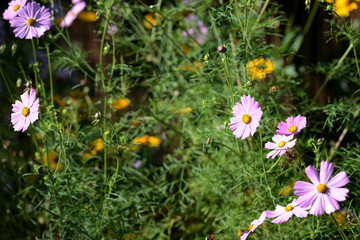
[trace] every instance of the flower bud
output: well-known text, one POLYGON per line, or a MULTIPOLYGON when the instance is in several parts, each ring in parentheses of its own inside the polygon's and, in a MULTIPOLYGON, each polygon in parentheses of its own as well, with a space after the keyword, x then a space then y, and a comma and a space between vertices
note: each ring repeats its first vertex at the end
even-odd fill
POLYGON ((279 89, 277 85, 273 85, 275 86, 271 86, 269 89, 269 93, 275 95, 276 95, 279 89))
POLYGON ((207 53, 204 57, 204 61, 209 61, 210 57, 209 53, 208 55, 207 53))
POLYGON ((98 120, 100 117, 100 113, 98 111, 97 114, 96 112, 94 116, 95 120, 98 120))
POLYGON ((218 46, 217 50, 219 53, 223 53, 226 52, 226 48, 222 45, 218 46))

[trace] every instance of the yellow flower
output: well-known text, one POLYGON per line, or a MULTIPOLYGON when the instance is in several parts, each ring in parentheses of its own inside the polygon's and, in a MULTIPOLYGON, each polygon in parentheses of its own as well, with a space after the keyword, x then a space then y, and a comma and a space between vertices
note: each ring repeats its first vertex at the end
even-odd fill
POLYGON ((359 0, 353 1, 355 0, 336 0, 334 4, 335 12, 341 17, 348 17, 350 13, 350 11, 352 11, 358 8, 357 3, 355 2, 359 2, 359 0))
POLYGON ((50 160, 49 163, 49 165, 52 170, 55 169, 57 169, 57 171, 62 171, 64 167, 63 163, 58 165, 58 161, 59 157, 57 153, 54 151, 50 151, 47 157, 47 154, 43 154, 42 157, 42 158, 44 165, 48 166, 48 161, 47 163, 48 156, 50 160))
POLYGON ((95 151, 95 153, 99 151, 102 151, 104 148, 103 140, 100 138, 93 140, 91 145, 93 146, 92 151, 95 151))
POLYGON ((80 21, 87 22, 87 23, 90 22, 95 22, 97 20, 97 16, 95 12, 89 11, 83 11, 79 13, 78 18, 80 21))
POLYGON ((146 29, 152 29, 153 26, 156 26, 160 24, 160 19, 157 15, 155 18, 155 13, 149 13, 145 15, 145 19, 143 20, 143 24, 146 29))
POLYGON ((161 139, 153 136, 143 136, 133 139, 133 144, 130 149, 134 151, 138 151, 140 150, 140 146, 159 147, 162 141, 161 139))
POLYGON ((247 63, 246 70, 248 75, 249 75, 252 80, 256 79, 260 80, 265 79, 266 75, 272 73, 275 67, 273 63, 270 59, 258 58, 257 59, 251 60, 247 63))
POLYGON ((192 110, 192 108, 191 107, 187 107, 187 108, 174 111, 173 110, 173 114, 179 115, 183 114, 187 114, 191 112, 192 110))
POLYGON ((146 146, 148 143, 148 138, 150 137, 146 136, 141 136, 143 137, 140 137, 133 139, 133 144, 138 144, 139 146, 139 144, 143 146, 146 146))
POLYGON ((336 221, 339 225, 340 227, 344 229, 348 229, 350 228, 350 224, 347 217, 348 213, 348 211, 344 210, 340 210, 338 211, 332 213, 332 214, 334 217, 336 221))
POLYGON ((294 184, 291 180, 284 188, 280 190, 280 195, 286 196, 289 195, 289 194, 292 190, 294 186, 294 184))
POLYGON ((203 67, 202 63, 200 62, 193 62, 193 64, 188 64, 190 63, 185 64, 185 66, 177 68, 180 70, 187 71, 196 72, 203 67))
POLYGON ((119 99, 115 99, 112 104, 113 111, 115 112, 119 110, 125 109, 130 103, 131 101, 127 98, 117 98, 119 99))
POLYGON ((162 140, 156 137, 152 136, 151 135, 148 139, 149 146, 152 147, 159 147, 162 141, 162 140))

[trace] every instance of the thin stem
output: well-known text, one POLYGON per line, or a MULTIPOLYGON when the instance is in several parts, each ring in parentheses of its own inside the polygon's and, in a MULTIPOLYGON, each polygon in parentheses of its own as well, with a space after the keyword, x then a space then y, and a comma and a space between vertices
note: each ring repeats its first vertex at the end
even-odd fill
POLYGON ((44 42, 47 54, 48 62, 49 75, 50 83, 50 92, 51 104, 54 105, 53 88, 53 78, 52 71, 51 60, 50 55, 49 46, 47 42, 44 42))

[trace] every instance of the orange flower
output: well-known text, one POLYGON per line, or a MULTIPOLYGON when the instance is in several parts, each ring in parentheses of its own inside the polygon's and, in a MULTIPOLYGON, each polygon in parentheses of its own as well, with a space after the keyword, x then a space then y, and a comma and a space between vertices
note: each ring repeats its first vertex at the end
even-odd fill
POLYGON ((97 16, 95 12, 89 11, 83 11, 79 13, 78 18, 80 21, 89 23, 90 22, 95 22, 97 20, 97 16))
POLYGON ((266 75, 272 73, 275 67, 272 61, 268 59, 266 60, 263 58, 259 58, 252 60, 248 61, 246 68, 246 71, 252 80, 256 79, 260 80, 265 79, 266 75))
POLYGON ((160 18, 157 16, 155 16, 155 13, 149 13, 145 15, 145 19, 143 20, 143 24, 146 29, 152 29, 153 26, 156 26, 160 24, 160 18))
POLYGON ((61 171, 64 169, 64 165, 62 164, 58 164, 59 157, 57 153, 55 151, 51 151, 47 154, 49 155, 43 153, 42 158, 44 165, 48 166, 48 164, 47 160, 49 156, 49 165, 50 169, 54 170, 55 169, 60 172, 61 171))
POLYGON ((127 98, 117 98, 119 99, 115 99, 112 104, 113 111, 115 112, 119 110, 125 109, 130 103, 131 101, 127 98))

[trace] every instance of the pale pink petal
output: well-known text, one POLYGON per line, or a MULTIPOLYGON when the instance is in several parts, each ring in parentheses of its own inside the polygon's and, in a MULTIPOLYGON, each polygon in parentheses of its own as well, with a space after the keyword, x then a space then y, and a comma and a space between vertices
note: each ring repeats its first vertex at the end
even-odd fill
POLYGON ((250 126, 246 125, 245 128, 244 132, 242 136, 242 139, 244 139, 250 136, 250 126))
POLYGON ((30 122, 30 118, 29 117, 25 117, 25 122, 24 123, 22 132, 25 132, 23 131, 27 130, 28 126, 29 128, 30 122))
POLYGON ((275 219, 271 221, 271 223, 280 224, 289 220, 289 219, 293 214, 290 210, 289 212, 285 212, 281 215, 275 219))
MULTIPOLYGON (((333 164, 328 162, 329 161, 321 161, 320 170, 320 183, 325 184, 327 183, 331 176, 334 170, 334 166, 333 164)), ((314 183, 316 184, 315 181, 314 183)))
POLYGON ((256 131, 257 127, 259 126, 259 122, 255 121, 253 121, 250 123, 251 131, 251 135, 253 136, 256 131))
POLYGON ((329 214, 339 209, 340 207, 337 201, 330 196, 326 195, 328 194, 323 194, 324 201, 325 205, 325 211, 328 215, 329 214))
MULTIPOLYGON (((302 196, 310 193, 314 191, 314 190, 317 191, 316 188, 316 187, 318 187, 313 184, 303 181, 296 181, 294 186, 293 189, 295 190, 294 194, 298 196, 302 196)), ((299 201, 298 202, 299 204, 299 201)))
POLYGON ((300 207, 301 206, 296 206, 298 207, 295 207, 292 211, 296 217, 298 217, 302 218, 307 217, 308 213, 305 209, 300 207))
POLYGON ((308 166, 305 170, 305 171, 307 175, 311 181, 311 182, 315 184, 316 186, 320 184, 319 179, 318 173, 317 172, 315 168, 316 167, 310 166, 308 166))
POLYGON ((278 144, 271 142, 267 142, 264 147, 264 148, 269 150, 274 149, 279 146, 278 145, 278 144))
POLYGON ((262 212, 261 216, 257 219, 252 222, 251 225, 253 225, 253 226, 249 232, 252 232, 256 230, 256 228, 264 222, 266 218, 266 213, 264 212, 262 212))
POLYGON ((284 213, 285 212, 285 208, 279 205, 277 205, 275 211, 264 211, 266 215, 267 218, 272 218, 277 217, 284 213))
POLYGON ((286 143, 284 146, 284 147, 288 149, 294 147, 296 143, 297 139, 295 139, 291 141, 286 143))
POLYGON ((25 122, 25 117, 24 117, 20 119, 19 120, 14 126, 14 130, 16 131, 20 131, 22 129, 25 122))
POLYGON ((299 196, 298 201, 297 201, 300 207, 305 208, 311 205, 316 198, 317 198, 318 194, 318 193, 315 189, 315 191, 309 193, 301 196, 299 196))
POLYGON ((277 154, 278 156, 279 151, 276 149, 270 152, 266 155, 266 158, 270 158, 270 156, 273 160, 276 156, 277 154))
POLYGON ((316 216, 324 214, 325 210, 325 203, 323 194, 318 194, 317 197, 314 202, 309 212, 311 214, 316 216))
POLYGON ((28 91, 26 91, 20 96, 22 101, 22 102, 24 106, 24 107, 28 107, 29 95, 28 91))
POLYGON ((39 112, 32 112, 34 113, 30 113, 29 118, 30 118, 30 122, 33 123, 38 119, 39 112))
POLYGON ((345 186, 349 181, 349 180, 345 171, 342 171, 335 175, 331 180, 327 182, 326 186, 330 187, 331 188, 337 188, 345 186))
POLYGON ((327 192, 329 196, 330 196, 336 200, 339 201, 345 201, 346 199, 347 193, 348 195, 349 190, 345 188, 328 188, 327 192))

